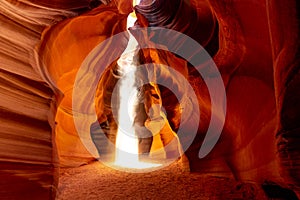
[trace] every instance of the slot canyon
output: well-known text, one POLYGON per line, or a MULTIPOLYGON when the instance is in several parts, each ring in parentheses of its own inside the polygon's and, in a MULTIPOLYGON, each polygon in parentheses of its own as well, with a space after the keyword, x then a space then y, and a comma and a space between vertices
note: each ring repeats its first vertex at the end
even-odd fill
POLYGON ((0 199, 166 199, 213 199, 217 200, 238 199, 265 199, 298 200, 300 196, 300 56, 299 48, 300 36, 299 0, 63 0, 0 0, 0 91, 1 95, 0 114, 0 199))

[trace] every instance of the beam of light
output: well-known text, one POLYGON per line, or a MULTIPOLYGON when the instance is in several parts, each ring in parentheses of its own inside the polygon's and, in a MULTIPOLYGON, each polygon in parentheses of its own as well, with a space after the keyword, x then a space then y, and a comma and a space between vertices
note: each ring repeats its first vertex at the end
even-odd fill
MULTIPOLYGON (((117 133, 116 140, 116 155, 114 165, 127 168, 142 169, 156 167, 158 167, 162 164, 143 162, 139 161, 138 146, 138 139, 135 133, 133 125, 133 120, 135 115, 134 108, 136 104, 137 100, 137 89, 135 86, 135 76, 134 76, 136 68, 134 61, 135 51, 132 50, 137 49, 138 43, 131 33, 128 30, 129 36, 129 40, 126 48, 117 62, 120 69, 124 74, 123 78, 121 79, 119 91, 120 99, 120 103, 118 116, 119 126, 117 133), (128 119, 128 115, 129 115, 131 119, 128 119)), ((136 20, 135 15, 130 14, 127 19, 127 28, 133 26, 136 20)), ((132 4, 139 3, 139 1, 134 1, 135 2, 132 4)))
POLYGON ((141 1, 142 0, 133 0, 133 8, 135 5, 139 5, 141 1))

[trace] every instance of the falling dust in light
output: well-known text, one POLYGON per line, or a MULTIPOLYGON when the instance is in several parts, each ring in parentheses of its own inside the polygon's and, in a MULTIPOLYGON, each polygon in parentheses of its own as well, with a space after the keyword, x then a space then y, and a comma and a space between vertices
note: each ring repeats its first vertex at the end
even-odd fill
MULTIPOLYGON (((127 46, 125 50, 118 61, 118 65, 121 69, 121 71, 125 74, 121 81, 119 93, 120 97, 120 103, 118 116, 119 126, 117 134, 116 143, 116 154, 115 161, 114 165, 127 168, 138 169, 143 169, 157 167, 161 166, 161 164, 154 163, 144 162, 139 161, 138 146, 138 139, 135 133, 133 125, 134 111, 134 106, 137 100, 137 88, 135 88, 134 83, 135 78, 134 76, 136 67, 134 64, 134 58, 135 52, 134 50, 138 47, 138 43, 128 30, 129 36, 129 40, 127 46), (128 119, 128 114, 133 118, 128 119), (130 71, 127 75, 126 73, 130 71)), ((131 13, 127 19, 127 28, 132 27, 136 21, 136 17, 134 13, 131 13)), ((133 2, 133 6, 139 4, 139 0, 133 2)))

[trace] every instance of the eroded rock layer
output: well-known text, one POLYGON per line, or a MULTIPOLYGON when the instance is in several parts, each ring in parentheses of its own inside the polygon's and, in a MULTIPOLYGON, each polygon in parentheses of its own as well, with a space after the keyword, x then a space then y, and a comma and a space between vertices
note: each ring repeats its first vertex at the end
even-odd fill
MULTIPOLYGON (((189 80, 198 96, 199 107, 203 111, 197 136, 186 153, 192 171, 228 176, 244 181, 252 181, 266 185, 275 183, 293 190, 299 195, 300 190, 299 167, 299 128, 300 112, 299 39, 299 14, 296 9, 298 3, 294 0, 284 2, 212 0, 202 1, 193 0, 189 1, 145 1, 141 5, 135 8, 139 14, 139 26, 164 27, 185 33, 203 45, 213 57, 225 84, 227 99, 227 113, 224 129, 217 145, 207 157, 199 159, 198 154, 212 114, 210 110, 211 104, 208 91, 201 77, 195 77, 193 70, 189 69, 189 80)), ((50 198, 57 183, 56 166, 59 158, 61 166, 78 166, 94 159, 82 143, 74 125, 72 103, 72 93, 77 72, 83 61, 93 48, 109 37, 125 30, 127 14, 133 9, 128 2, 120 0, 103 5, 77 16, 79 12, 87 11, 92 7, 100 3, 96 1, 47 0, 31 3, 27 1, 9 1, 0 1, 1 16, 0 44, 1 84, 1 143, 0 172, 7 181, 0 181, 1 186, 5 184, 4 193, 7 197, 14 197, 25 191, 34 190, 37 195, 28 196, 50 198), (40 42, 38 55, 34 53, 35 45, 40 42), (20 183, 18 187, 12 187, 16 182, 20 183)), ((111 57, 125 49, 125 38, 112 49, 107 46, 99 56, 111 57), (107 48, 114 52, 106 52, 107 48)), ((87 106, 86 100, 94 103, 94 99, 82 99, 79 103, 89 112, 92 108, 87 106)), ((101 96, 97 96, 95 101, 101 101, 101 96)), ((167 54, 161 54, 167 60, 167 54)))
POLYGON ((0 127, 1 131, 0 136, 0 189, 1 198, 6 199, 50 199, 54 197, 56 192, 56 187, 58 183, 58 163, 57 152, 53 138, 55 135, 51 126, 54 127, 53 115, 55 114, 55 109, 51 110, 51 105, 55 106, 56 99, 53 95, 53 92, 39 73, 39 69, 34 59, 34 52, 35 46, 40 40, 41 33, 45 26, 48 26, 74 14, 68 11, 43 8, 28 2, 8 1, 0 1, 0 21, 1 25, 0 34, 0 83, 1 103, 0 116, 1 120, 0 127))

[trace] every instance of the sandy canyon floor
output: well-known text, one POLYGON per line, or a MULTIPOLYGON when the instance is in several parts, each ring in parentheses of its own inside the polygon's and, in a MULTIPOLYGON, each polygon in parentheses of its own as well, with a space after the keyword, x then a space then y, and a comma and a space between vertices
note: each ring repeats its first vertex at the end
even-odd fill
POLYGON ((77 168, 65 168, 60 170, 60 178, 57 199, 62 200, 86 199, 93 200, 108 200, 139 199, 143 200, 150 199, 162 199, 166 200, 171 199, 183 199, 216 200, 224 200, 260 199, 259 200, 267 199, 259 186, 251 183, 244 183, 238 182, 233 179, 208 175, 193 173, 183 170, 182 165, 178 162, 172 164, 162 169, 147 173, 130 173, 113 169, 108 167, 97 161, 77 168))

